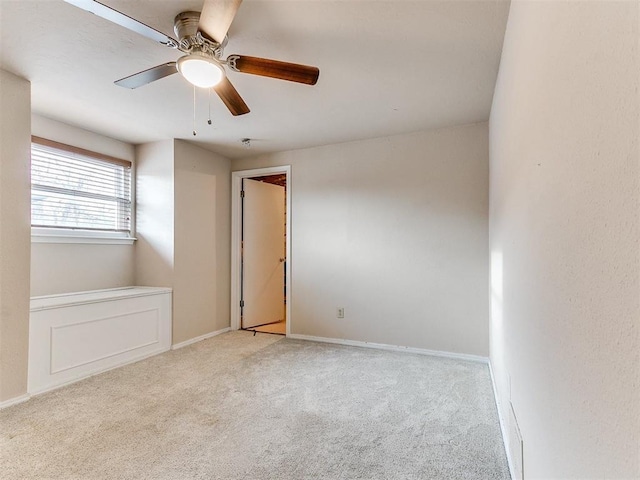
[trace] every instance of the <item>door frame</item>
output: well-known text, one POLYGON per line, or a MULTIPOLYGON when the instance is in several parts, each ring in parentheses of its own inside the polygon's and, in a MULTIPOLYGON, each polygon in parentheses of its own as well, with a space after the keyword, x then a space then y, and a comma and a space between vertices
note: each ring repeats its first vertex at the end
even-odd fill
POLYGON ((291 271, 291 165, 261 168, 248 170, 236 171, 232 172, 231 231, 231 313, 230 326, 231 330, 239 330, 241 326, 240 296, 241 288, 241 250, 240 246, 242 229, 242 205, 241 201, 242 179, 277 174, 286 174, 287 180, 285 188, 286 202, 286 242, 285 246, 286 266, 285 270, 286 278, 285 292, 286 298, 286 336, 290 336, 292 323, 291 310, 291 286, 292 282, 291 271))

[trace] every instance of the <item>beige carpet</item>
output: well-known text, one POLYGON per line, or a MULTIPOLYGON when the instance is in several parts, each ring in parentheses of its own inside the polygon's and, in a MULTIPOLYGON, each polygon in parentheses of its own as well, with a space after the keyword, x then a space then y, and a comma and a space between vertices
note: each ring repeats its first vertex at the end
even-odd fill
POLYGON ((424 356, 290 340, 274 335, 232 332, 82 381, 0 412, 1 479, 269 479, 286 480, 315 479, 429 479, 509 479, 486 365, 424 356))

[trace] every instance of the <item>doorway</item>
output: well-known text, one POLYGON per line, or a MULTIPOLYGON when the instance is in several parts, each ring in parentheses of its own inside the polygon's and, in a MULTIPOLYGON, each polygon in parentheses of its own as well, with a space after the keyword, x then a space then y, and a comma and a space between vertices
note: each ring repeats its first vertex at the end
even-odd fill
POLYGON ((290 220, 290 166, 284 166, 232 172, 232 259, 231 328, 289 335, 291 330, 290 307, 291 303, 290 220))
POLYGON ((242 329, 266 333, 286 335, 286 316, 285 312, 286 300, 285 290, 286 242, 286 197, 285 193, 286 183, 286 174, 270 175, 243 179, 241 196, 242 206, 241 271, 241 296, 240 301, 242 329))

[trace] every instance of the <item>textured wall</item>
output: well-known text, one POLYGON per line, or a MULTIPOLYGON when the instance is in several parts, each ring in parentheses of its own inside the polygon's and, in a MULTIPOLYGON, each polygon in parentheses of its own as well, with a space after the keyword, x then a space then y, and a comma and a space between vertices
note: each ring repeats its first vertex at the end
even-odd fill
POLYGON ((291 321, 292 333, 365 341, 479 355, 488 355, 488 124, 473 125, 279 153, 256 158, 234 161, 233 170, 291 164, 292 196, 291 321), (345 307, 345 319, 336 318, 336 307, 345 307))
POLYGON ((25 394, 27 386, 28 333, 29 311, 30 219, 30 82, 0 69, 0 402, 25 394))
POLYGON ((524 466, 526 479, 602 478, 621 479, 640 478, 640 375, 639 362, 640 286, 639 95, 639 2, 512 2, 490 122, 491 181, 490 222, 492 277, 491 358, 497 382, 501 410, 505 418, 511 398, 524 441, 524 466))
MULTIPOLYGON (((134 277, 134 245, 73 244, 46 243, 31 243, 31 295, 33 296, 118 287, 133 285, 134 277)), ((36 115, 32 115, 32 134, 41 137, 134 162, 135 157, 135 146, 82 129, 36 115)))

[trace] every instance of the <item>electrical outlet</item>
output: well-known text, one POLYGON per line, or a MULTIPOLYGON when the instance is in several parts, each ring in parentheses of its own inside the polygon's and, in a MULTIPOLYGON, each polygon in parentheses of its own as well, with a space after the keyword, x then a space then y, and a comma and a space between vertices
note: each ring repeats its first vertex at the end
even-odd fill
POLYGON ((344 307, 338 307, 337 310, 337 318, 344 318, 345 316, 345 311, 344 307))

